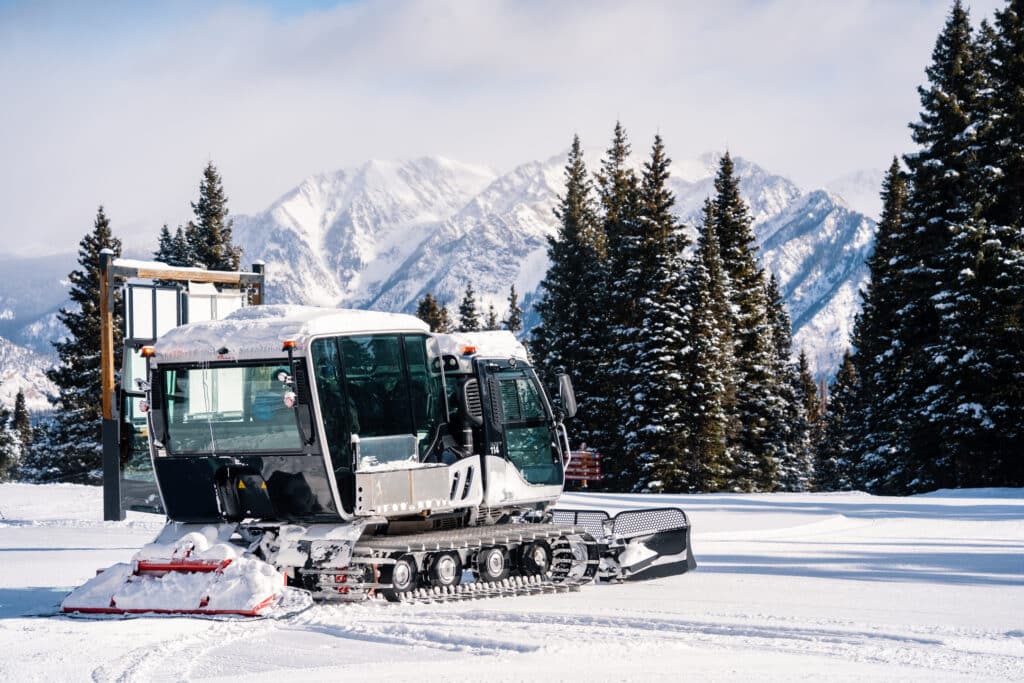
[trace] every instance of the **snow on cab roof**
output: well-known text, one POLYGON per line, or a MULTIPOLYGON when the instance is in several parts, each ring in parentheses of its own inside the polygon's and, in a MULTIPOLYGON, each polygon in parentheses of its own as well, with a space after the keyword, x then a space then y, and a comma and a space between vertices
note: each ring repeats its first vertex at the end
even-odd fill
POLYGON ((460 357, 464 354, 465 347, 473 347, 477 355, 489 358, 515 358, 529 362, 529 358, 526 348, 510 331, 497 331, 467 332, 436 335, 442 354, 460 357))
POLYGON ((291 305, 259 305, 240 308, 222 320, 193 323, 170 330, 155 343, 155 357, 158 361, 210 360, 237 360, 283 356, 282 343, 286 340, 294 340, 300 350, 305 348, 310 337, 322 335, 400 332, 429 333, 429 325, 411 315, 352 309, 338 309, 291 305))

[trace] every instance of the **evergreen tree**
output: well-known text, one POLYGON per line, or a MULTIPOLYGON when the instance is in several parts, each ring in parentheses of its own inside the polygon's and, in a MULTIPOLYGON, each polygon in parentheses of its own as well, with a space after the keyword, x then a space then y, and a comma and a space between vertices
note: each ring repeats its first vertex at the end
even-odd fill
POLYGON ((637 239, 627 242, 634 256, 624 273, 625 288, 640 293, 635 303, 636 325, 616 328, 621 377, 625 380, 625 389, 617 398, 621 425, 624 431, 623 467, 622 474, 625 483, 635 489, 673 492, 693 490, 691 460, 685 451, 689 433, 685 402, 688 386, 685 370, 689 322, 688 311, 684 310, 686 288, 684 254, 689 242, 672 213, 675 198, 667 187, 670 159, 666 156, 661 136, 655 136, 650 158, 645 164, 636 207, 637 239))
POLYGON ((442 333, 450 333, 454 331, 454 326, 452 322, 452 317, 448 308, 447 303, 442 303, 440 309, 440 314, 438 322, 437 332, 442 333))
MULTIPOLYGON (((101 422, 100 317, 99 313, 101 250, 110 248, 116 255, 120 255, 121 243, 111 232, 109 221, 100 205, 92 231, 81 240, 78 255, 79 268, 69 274, 71 288, 69 293, 73 306, 61 309, 57 316, 69 332, 67 338, 53 343, 59 358, 59 365, 47 371, 47 377, 57 385, 59 393, 55 403, 56 427, 52 434, 51 454, 55 457, 61 481, 99 482, 102 463, 101 422)), ((116 304, 114 310, 115 355, 120 346, 122 325, 116 304)), ((115 368, 120 366, 119 358, 115 358, 115 368)))
POLYGON ((809 363, 804 349, 801 349, 798 359, 798 370, 800 378, 801 393, 809 425, 814 425, 818 420, 821 415, 823 408, 821 401, 818 394, 817 385, 810 371, 809 363))
POLYGON ((630 333, 640 327, 642 319, 638 309, 640 300, 645 296, 648 283, 640 280, 633 260, 640 255, 643 240, 637 218, 640 189, 639 180, 628 164, 631 149, 624 127, 617 121, 612 142, 601 162, 601 169, 596 175, 598 195, 602 212, 600 223, 606 260, 603 283, 597 296, 591 300, 596 339, 601 338, 603 342, 595 345, 600 384, 593 389, 594 395, 601 397, 594 415, 598 425, 593 441, 604 453, 603 465, 606 486, 616 490, 631 490, 636 483, 625 449, 624 437, 620 416, 615 406, 633 382, 631 369, 622 361, 620 344, 630 344, 630 333))
POLYGON ((722 158, 715 179, 714 213, 722 260, 730 283, 737 376, 737 410, 741 425, 734 474, 733 487, 746 491, 775 489, 777 481, 777 443, 769 439, 767 429, 779 418, 778 399, 773 392, 773 353, 772 332, 767 315, 766 286, 764 274, 756 259, 756 249, 751 217, 739 190, 739 184, 730 155, 726 153, 722 158))
POLYGON ((989 166, 994 169, 1000 186, 994 197, 994 204, 986 217, 992 225, 1021 226, 1024 213, 1024 2, 1020 0, 1009 0, 1004 8, 996 11, 987 67, 989 73, 988 92, 991 98, 988 103, 990 127, 987 144, 989 166))
POLYGON ((730 284, 720 257, 718 239, 715 233, 714 205, 707 199, 694 260, 689 271, 689 291, 685 299, 690 307, 691 343, 686 372, 691 381, 687 409, 689 423, 690 491, 728 491, 735 465, 735 452, 740 426, 735 414, 736 402, 736 373, 730 300, 730 284))
POLYGON ((12 420, 13 420, 13 427, 16 431, 20 447, 20 453, 22 457, 26 456, 30 450, 32 441, 32 428, 30 415, 26 405, 25 397, 23 392, 20 388, 16 395, 15 403, 12 420))
POLYGON ((902 337, 902 309, 906 304, 905 273, 909 265, 908 253, 913 237, 909 232, 905 213, 908 194, 907 182, 898 160, 894 158, 883 181, 881 196, 883 207, 875 237, 874 249, 867 262, 870 278, 868 285, 861 293, 862 307, 855 320, 852 341, 854 348, 852 359, 859 380, 858 409, 847 413, 849 431, 859 436, 849 444, 858 452, 848 455, 856 464, 856 483, 870 491, 890 491, 895 489, 894 480, 909 481, 906 462, 909 448, 900 425, 905 393, 903 385, 907 357, 902 337))
POLYGON ((13 427, 10 410, 0 402, 0 482, 12 480, 17 469, 20 452, 20 446, 18 434, 13 427))
POLYGON ((492 302, 488 306, 488 313, 484 325, 484 329, 490 331, 499 330, 501 324, 496 310, 492 302))
POLYGON ((983 104, 984 77, 967 12, 957 0, 936 43, 931 64, 926 70, 930 85, 919 89, 922 106, 920 121, 911 125, 914 140, 922 149, 905 157, 914 187, 907 200, 907 219, 912 231, 901 275, 908 302, 900 310, 900 329, 898 333, 905 366, 904 376, 896 402, 904 450, 893 454, 905 473, 886 476, 898 491, 912 492, 956 485, 955 451, 943 439, 942 422, 946 404, 935 391, 954 370, 955 358, 943 354, 942 312, 951 307, 958 275, 950 261, 952 236, 973 219, 985 203, 986 191, 978 154, 978 123, 983 104))
POLYGON ((63 436, 56 415, 46 415, 32 428, 31 445, 27 453, 24 453, 18 467, 19 480, 36 483, 43 483, 67 480, 64 471, 65 462, 61 457, 63 436))
POLYGON ((427 323, 430 327, 431 332, 441 332, 445 322, 442 315, 442 310, 438 303, 429 292, 418 302, 416 316, 420 319, 427 323))
MULTIPOLYGON (((541 321, 531 332, 530 349, 541 376, 550 381, 560 368, 572 376, 579 409, 576 418, 566 424, 573 443, 584 442, 603 451, 606 463, 611 461, 608 433, 614 409, 608 398, 606 377, 609 351, 607 331, 603 324, 602 304, 606 299, 603 235, 597 222, 592 185, 585 168, 580 140, 575 135, 564 170, 565 190, 553 212, 559 222, 557 233, 549 238, 547 252, 550 265, 541 284, 540 296, 534 307, 541 321)), ((515 319, 513 301, 514 289, 510 292, 510 330, 515 319)))
POLYGON ((772 417, 767 426, 766 435, 775 451, 774 457, 778 468, 778 487, 786 491, 805 491, 809 489, 813 467, 813 455, 810 449, 810 439, 808 419, 800 372, 791 359, 792 351, 791 321, 773 273, 769 279, 766 294, 768 302, 768 316, 774 348, 772 372, 772 390, 770 394, 772 417))
POLYGON ((506 319, 503 322, 505 328, 515 334, 521 331, 523 326, 523 318, 522 320, 523 311, 519 304, 518 297, 513 283, 510 287, 510 291, 508 299, 508 311, 506 319))
POLYGON ((192 247, 183 227, 179 226, 174 234, 170 233, 168 226, 164 224, 161 229, 158 241, 158 247, 154 254, 154 260, 176 267, 189 267, 194 265, 196 258, 192 247))
POLYGON ((459 326, 458 330, 461 332, 475 332, 481 330, 481 323, 474 292, 471 283, 468 283, 463 298, 459 306, 459 326))
POLYGON ((848 429, 850 423, 846 416, 849 410, 856 409, 858 386, 858 379, 851 355, 847 352, 836 378, 829 389, 829 398, 827 408, 821 418, 823 435, 815 455, 815 489, 821 491, 839 491, 852 489, 854 478, 854 464, 848 456, 853 450, 848 429))
POLYGON ((198 201, 191 204, 196 219, 188 225, 186 233, 191 251, 197 263, 211 270, 237 271, 241 258, 241 248, 232 245, 232 234, 233 220, 227 219, 229 212, 221 178, 212 161, 205 167, 200 185, 198 201))

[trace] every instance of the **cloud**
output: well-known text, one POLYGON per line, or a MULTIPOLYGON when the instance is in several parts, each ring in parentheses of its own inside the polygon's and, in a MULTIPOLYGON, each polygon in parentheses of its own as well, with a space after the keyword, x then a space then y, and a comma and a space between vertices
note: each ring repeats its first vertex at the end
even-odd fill
MULTIPOLYGON (((103 202, 125 243, 152 248, 159 225, 187 221, 202 167, 211 158, 221 169, 234 212, 257 212, 308 174, 380 158, 438 154, 504 168, 563 149, 577 131, 589 149, 605 147, 615 120, 621 117, 639 151, 660 131, 677 159, 724 146, 811 186, 859 167, 883 166, 892 155, 911 148, 906 124, 918 114, 916 90, 948 7, 942 2, 814 2, 798 0, 662 3, 580 2, 432 2, 349 2, 332 7, 186 3, 142 10, 133 5, 25 4, 0 8, 0 89, 9 94, 0 110, 0 235, 18 251, 69 251, 90 227, 97 203, 103 202)), ((974 6, 975 19, 989 14, 995 0, 974 6)))

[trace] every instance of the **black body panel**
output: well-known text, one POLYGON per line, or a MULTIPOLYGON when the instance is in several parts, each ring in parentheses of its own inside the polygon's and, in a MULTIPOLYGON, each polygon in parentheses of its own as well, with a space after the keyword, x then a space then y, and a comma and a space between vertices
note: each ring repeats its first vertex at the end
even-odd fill
POLYGON ((155 469, 169 520, 185 522, 217 522, 248 518, 273 519, 283 521, 340 521, 331 494, 330 486, 322 456, 262 455, 258 456, 165 456, 156 458, 155 469))

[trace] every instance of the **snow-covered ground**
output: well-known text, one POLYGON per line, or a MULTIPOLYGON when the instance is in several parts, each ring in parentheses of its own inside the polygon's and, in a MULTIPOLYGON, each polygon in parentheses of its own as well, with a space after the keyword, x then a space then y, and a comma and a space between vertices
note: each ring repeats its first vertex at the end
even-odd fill
POLYGON ((1024 490, 968 490, 899 499, 850 494, 701 495, 693 496, 567 495, 563 505, 617 510, 640 506, 679 505, 691 515, 699 570, 686 575, 643 583, 586 587, 579 593, 434 605, 318 606, 286 619, 220 621, 148 617, 97 621, 53 616, 64 593, 102 567, 127 559, 158 532, 160 518, 133 513, 125 523, 101 522, 101 490, 75 486, 0 485, 0 681, 46 680, 145 681, 209 679, 260 681, 297 680, 730 680, 771 679, 1024 680, 1024 490))

